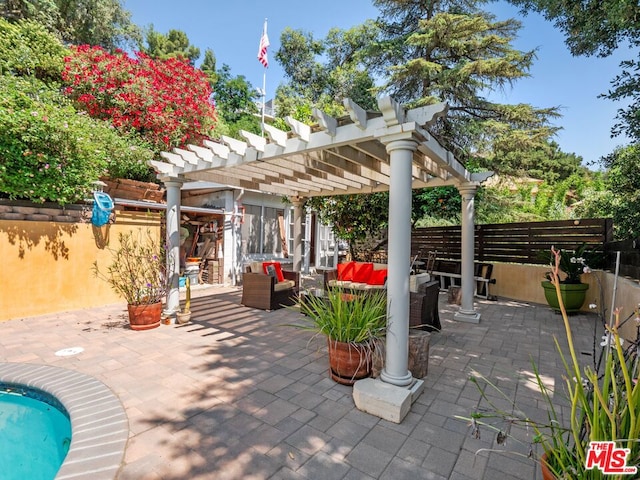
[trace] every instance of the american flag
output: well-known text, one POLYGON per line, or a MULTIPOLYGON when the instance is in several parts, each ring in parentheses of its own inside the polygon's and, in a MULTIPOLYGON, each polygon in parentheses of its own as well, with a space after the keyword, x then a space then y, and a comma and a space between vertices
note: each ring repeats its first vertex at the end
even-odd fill
POLYGON ((265 20, 263 31, 263 33, 260 40, 259 49, 257 57, 260 63, 266 68, 268 67, 268 62, 267 49, 270 45, 267 33, 267 21, 265 20))

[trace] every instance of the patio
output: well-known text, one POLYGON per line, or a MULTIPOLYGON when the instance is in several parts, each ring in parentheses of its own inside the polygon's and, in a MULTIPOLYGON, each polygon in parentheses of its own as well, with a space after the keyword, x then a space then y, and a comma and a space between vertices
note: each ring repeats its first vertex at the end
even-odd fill
MULTIPOLYGON (((192 324, 164 326, 142 333, 128 329, 125 304, 4 322, 0 339, 1 361, 54 365, 92 375, 107 385, 121 399, 129 419, 130 439, 118 480, 193 479, 479 479, 537 479, 541 477, 535 461, 514 454, 475 452, 481 448, 515 449, 526 454, 528 448, 509 443, 504 447, 495 447, 495 435, 485 428, 480 439, 472 439, 467 424, 453 415, 469 416, 480 399, 476 387, 466 380, 471 369, 481 372, 515 395, 518 405, 534 416, 541 414, 541 406, 528 388, 526 374, 516 383, 517 372, 531 372, 531 357, 538 365, 542 374, 559 383, 561 371, 551 336, 557 335, 562 345, 565 332, 560 318, 546 306, 512 301, 476 301, 483 320, 479 325, 452 321, 458 307, 446 304, 446 294, 440 293, 440 313, 444 331, 432 335, 428 373, 424 391, 401 424, 390 423, 355 409, 350 388, 335 383, 329 379, 324 339, 310 340, 310 333, 282 325, 296 321, 299 313, 287 309, 265 312, 240 306, 240 289, 229 287, 215 287, 194 291, 192 324), (69 347, 83 347, 85 351, 75 356, 57 357, 54 352, 69 347)), ((594 315, 571 316, 577 349, 588 362, 591 357, 594 315)))

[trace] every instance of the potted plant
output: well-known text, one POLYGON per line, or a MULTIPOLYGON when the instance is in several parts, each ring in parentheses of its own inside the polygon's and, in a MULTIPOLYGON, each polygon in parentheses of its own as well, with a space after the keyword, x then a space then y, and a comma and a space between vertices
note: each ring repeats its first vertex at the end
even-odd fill
POLYGON ((185 284, 186 292, 184 308, 182 311, 177 313, 177 319, 178 323, 183 324, 189 322, 191 317, 191 309, 190 311, 191 300, 190 277, 189 279, 188 275, 185 279, 185 284))
POLYGON ((162 300, 165 296, 168 288, 165 259, 157 240, 148 229, 144 232, 140 230, 118 234, 118 247, 109 249, 112 255, 111 263, 103 270, 99 268, 97 260, 92 267, 96 277, 104 279, 117 292, 127 301, 130 325, 133 330, 146 330, 160 326, 162 311, 162 300))
MULTIPOLYGON (((560 408, 553 399, 560 395, 561 388, 550 389, 545 383, 534 362, 533 370, 537 386, 548 411, 548 422, 535 421, 516 406, 511 398, 502 392, 500 388, 479 374, 470 379, 477 385, 483 399, 488 402, 489 408, 477 409, 470 418, 473 434, 479 438, 481 426, 485 426, 498 431, 497 443, 504 443, 513 425, 524 425, 533 432, 529 452, 533 455, 533 444, 541 444, 543 452, 540 458, 543 479, 599 479, 611 474, 613 478, 637 478, 637 466, 640 462, 640 385, 637 381, 638 372, 637 355, 639 343, 637 339, 629 348, 623 349, 624 340, 619 336, 620 310, 615 311, 615 323, 607 325, 602 322, 605 331, 600 360, 589 366, 581 368, 573 341, 570 323, 560 293, 559 269, 561 258, 560 252, 553 250, 555 265, 550 275, 550 281, 558 291, 560 309, 565 327, 568 356, 564 354, 557 339, 555 344, 565 368, 564 385, 569 408, 564 409, 565 419, 560 416, 560 408), (508 411, 497 406, 503 399, 509 403, 508 411), (499 428, 492 424, 490 418, 503 422, 499 428)), ((624 321, 634 318, 639 323, 639 314, 637 310, 624 321)))
POLYGON ((386 329, 386 292, 380 291, 355 294, 347 293, 338 287, 323 291, 323 295, 307 294, 302 295, 299 303, 301 311, 304 315, 302 323, 294 326, 327 336, 330 371, 332 379, 341 384, 352 385, 356 380, 369 377, 371 373, 372 359, 375 340, 384 336, 386 329))
MULTIPOLYGON (((586 257, 588 253, 586 244, 583 244, 575 250, 555 250, 559 257, 559 270, 565 273, 565 278, 559 281, 559 291, 550 279, 550 272, 547 272, 547 280, 541 282, 545 294, 545 298, 550 307, 557 312, 561 312, 558 300, 559 294, 562 298, 566 312, 571 313, 579 311, 584 302, 589 285, 581 282, 581 274, 590 272, 586 257)), ((552 263, 556 260, 552 257, 551 261, 552 263)))

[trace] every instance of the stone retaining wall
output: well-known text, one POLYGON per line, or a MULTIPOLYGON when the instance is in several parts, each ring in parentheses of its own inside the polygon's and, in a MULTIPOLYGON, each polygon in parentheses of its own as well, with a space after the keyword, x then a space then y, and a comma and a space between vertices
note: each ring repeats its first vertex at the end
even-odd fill
POLYGON ((53 204, 44 204, 40 205, 27 202, 11 202, 4 200, 0 200, 0 220, 10 220, 33 221, 47 222, 51 221, 69 223, 91 223, 92 207, 89 205, 70 205, 63 207, 53 204))

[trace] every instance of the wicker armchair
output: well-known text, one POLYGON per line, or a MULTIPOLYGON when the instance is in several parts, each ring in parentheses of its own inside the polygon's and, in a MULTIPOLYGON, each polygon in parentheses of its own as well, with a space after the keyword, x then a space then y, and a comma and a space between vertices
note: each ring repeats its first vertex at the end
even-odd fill
POLYGON ((300 281, 299 272, 282 270, 286 282, 276 283, 275 277, 262 273, 257 273, 245 272, 243 275, 243 287, 241 304, 245 306, 265 310, 273 310, 296 304, 300 281))

